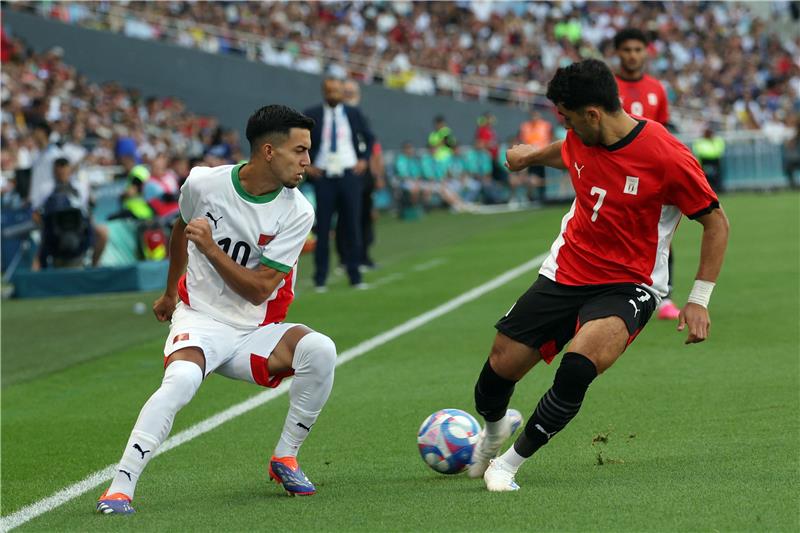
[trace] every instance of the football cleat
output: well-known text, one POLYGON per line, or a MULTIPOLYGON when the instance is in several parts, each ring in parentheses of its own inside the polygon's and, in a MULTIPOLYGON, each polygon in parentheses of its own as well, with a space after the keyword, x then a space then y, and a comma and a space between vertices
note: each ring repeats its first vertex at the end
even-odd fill
POLYGON ((508 409, 504 418, 504 426, 499 436, 491 439, 487 439, 485 433, 485 428, 481 430, 478 441, 475 446, 472 457, 472 461, 468 469, 468 476, 472 478, 479 478, 483 476, 489 464, 490 460, 496 456, 504 442, 517 431, 523 422, 523 418, 520 412, 514 409, 508 409))
POLYGON ((287 493, 292 496, 296 495, 301 496, 313 495, 316 491, 315 486, 312 484, 299 466, 295 457, 288 456, 279 458, 272 456, 270 460, 269 471, 270 478, 279 484, 282 484, 287 493))
POLYGON ((662 302, 659 306, 657 315, 659 320, 677 320, 680 315, 680 310, 671 300, 667 299, 662 301, 662 302))
POLYGON ((96 506, 96 512, 102 514, 130 514, 135 513, 135 509, 131 505, 131 500, 127 495, 120 493, 115 493, 108 495, 107 491, 98 499, 96 506))
POLYGON ((520 489, 514 478, 516 472, 505 461, 500 458, 495 458, 490 461, 489 465, 484 474, 484 480, 489 491, 496 492, 515 491, 520 489))

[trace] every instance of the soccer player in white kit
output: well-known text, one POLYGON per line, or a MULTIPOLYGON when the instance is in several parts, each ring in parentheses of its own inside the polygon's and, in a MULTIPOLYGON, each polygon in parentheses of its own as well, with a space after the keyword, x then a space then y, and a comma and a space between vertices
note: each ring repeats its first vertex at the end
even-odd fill
POLYGON ((164 350, 165 370, 162 384, 143 407, 126 446, 115 477, 95 507, 102 514, 128 514, 134 512, 130 504, 139 476, 170 432, 175 414, 192 399, 205 377, 212 372, 267 387, 276 387, 285 376, 294 375, 289 391, 290 403, 283 430, 269 465, 269 475, 293 495, 312 495, 316 490, 297 463, 296 456, 331 393, 337 352, 332 339, 303 325, 283 322, 294 295, 297 261, 314 219, 314 209, 297 189, 309 164, 310 134, 315 121, 286 106, 270 105, 257 110, 248 120, 246 134, 252 153, 247 164, 193 168, 180 193, 180 219, 175 222, 170 243, 170 261, 166 291, 152 306, 158 321, 172 320, 164 350))

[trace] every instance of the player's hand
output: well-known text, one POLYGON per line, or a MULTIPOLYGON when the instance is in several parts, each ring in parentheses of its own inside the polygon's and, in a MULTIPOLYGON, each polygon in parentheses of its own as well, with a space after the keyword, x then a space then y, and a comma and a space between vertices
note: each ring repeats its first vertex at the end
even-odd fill
POLYGON ((519 144, 512 147, 506 151, 506 159, 505 166, 509 171, 514 172, 525 169, 529 165, 526 163, 527 159, 534 150, 530 145, 519 144))
POLYGON ((353 173, 359 176, 363 175, 366 171, 368 167, 368 164, 366 160, 359 160, 353 168, 353 173))
POLYGON ((677 330, 681 332, 688 326, 689 330, 685 344, 689 344, 703 342, 708 336, 711 324, 708 310, 703 306, 693 303, 687 303, 680 312, 677 330))
POLYGON ((311 179, 316 179, 321 177, 323 172, 320 168, 311 165, 305 166, 305 172, 307 176, 311 179))
POLYGON ((190 221, 185 228, 184 232, 188 240, 194 243, 197 247, 199 251, 205 255, 214 250, 217 246, 213 239, 212 231, 209 222, 204 218, 195 218, 190 221))
POLYGON ((165 293, 157 299, 155 301, 152 308, 157 319, 162 322, 171 320, 174 311, 178 300, 178 296, 165 293))

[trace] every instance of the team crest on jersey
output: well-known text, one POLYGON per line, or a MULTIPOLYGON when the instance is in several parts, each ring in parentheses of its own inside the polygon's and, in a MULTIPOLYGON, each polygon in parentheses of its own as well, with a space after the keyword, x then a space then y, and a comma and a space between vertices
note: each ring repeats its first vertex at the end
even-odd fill
POLYGON ((654 106, 658 105, 658 98, 656 94, 654 93, 648 93, 647 96, 648 101, 649 105, 654 106))
POLYGON ((623 191, 625 194, 636 195, 638 194, 638 188, 639 178, 632 176, 626 176, 626 183, 623 191))
POLYGON ((181 333, 183 334, 176 335, 173 340, 173 344, 176 343, 183 341, 188 341, 190 337, 188 333, 181 333))
POLYGON ((261 234, 259 235, 258 244, 260 246, 265 246, 275 238, 275 235, 269 235, 261 234))

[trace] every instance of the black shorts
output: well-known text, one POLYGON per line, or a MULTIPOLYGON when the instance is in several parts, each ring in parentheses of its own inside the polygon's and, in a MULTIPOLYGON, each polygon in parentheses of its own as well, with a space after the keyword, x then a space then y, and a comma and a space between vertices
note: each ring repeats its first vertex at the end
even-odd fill
POLYGON ((498 331, 512 339, 538 350, 542 358, 549 363, 575 335, 581 325, 591 320, 617 315, 624 321, 628 330, 630 344, 647 323, 656 307, 656 297, 640 285, 629 283, 583 286, 571 286, 560 284, 540 275, 536 281, 517 301, 507 314, 494 325, 498 331))

